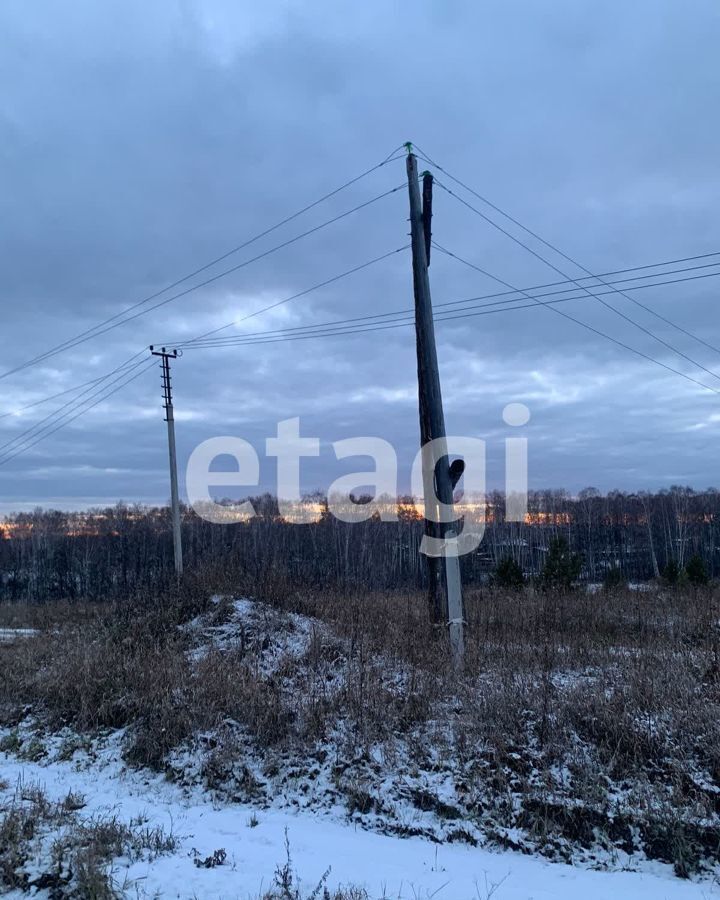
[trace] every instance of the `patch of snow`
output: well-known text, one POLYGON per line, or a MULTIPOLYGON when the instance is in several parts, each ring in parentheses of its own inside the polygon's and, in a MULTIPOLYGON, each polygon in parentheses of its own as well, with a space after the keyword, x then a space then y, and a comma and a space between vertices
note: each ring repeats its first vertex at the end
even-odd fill
POLYGON ((35 636, 40 633, 37 629, 27 628, 0 628, 0 643, 11 643, 19 639, 27 638, 35 636))
POLYGON ((119 741, 115 736, 91 761, 29 763, 0 754, 5 793, 12 792, 19 780, 41 784, 51 799, 61 799, 71 790, 84 795, 87 803, 81 814, 88 817, 111 813, 125 822, 142 816, 150 826, 159 826, 176 837, 179 845, 174 853, 134 864, 116 860, 113 875, 127 897, 255 899, 271 887, 275 867, 285 863, 285 833, 289 840, 293 868, 305 889, 311 892, 329 866, 328 888, 351 884, 366 887, 372 900, 388 898, 399 900, 483 900, 491 895, 496 900, 606 900, 611 897, 639 900, 707 900, 720 895, 717 885, 678 880, 668 866, 656 864, 651 872, 642 873, 594 871, 555 863, 509 851, 498 852, 458 845, 441 845, 419 838, 398 838, 361 830, 324 816, 273 809, 258 810, 247 804, 214 805, 199 790, 184 790, 158 776, 124 768, 118 759, 119 741), (195 859, 208 857, 221 848, 226 853, 225 863, 209 868, 197 867, 195 859))

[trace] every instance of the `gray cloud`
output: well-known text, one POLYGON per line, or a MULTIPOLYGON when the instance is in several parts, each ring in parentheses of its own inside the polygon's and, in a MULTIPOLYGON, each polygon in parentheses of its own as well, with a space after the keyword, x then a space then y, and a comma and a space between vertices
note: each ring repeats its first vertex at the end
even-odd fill
MULTIPOLYGON (((720 16, 711 0, 696 3, 691 16, 674 3, 423 2, 414 5, 202 2, 27 4, 10 0, 0 9, 0 270, 2 274, 2 368, 10 368, 143 298, 380 160, 405 139, 416 140, 431 156, 596 272, 720 249, 718 149, 716 53, 720 16)), ((447 322, 437 326, 448 430, 488 438, 489 483, 502 484, 502 407, 515 399, 530 405, 531 486, 644 488, 678 482, 717 484, 713 452, 720 430, 716 397, 542 308, 447 322)), ((355 434, 381 435, 396 444, 406 472, 418 441, 413 331, 404 328, 360 336, 189 352, 174 366, 181 459, 204 438, 232 432, 261 446, 281 418, 300 415, 303 431, 323 439, 323 456, 305 467, 306 488, 326 486, 340 471, 328 443, 355 434)), ((218 326, 407 242, 406 196, 403 190, 337 224, 131 323, 0 382, 0 414, 103 373, 152 341, 177 341, 218 326)), ((168 494, 159 377, 153 372, 0 469, 0 509, 39 503, 69 505, 123 499, 164 500, 168 494)), ((403 254, 242 324, 236 332, 302 325, 408 307, 413 303, 408 253, 403 254)), ((438 189, 433 223, 437 240, 514 285, 538 284, 560 278, 438 189)), ((638 299, 720 347, 713 279, 639 292, 638 299)), ((404 181, 404 165, 398 160, 256 245, 260 251, 404 181)), ((707 383, 710 378, 588 298, 564 305, 566 312, 707 383)), ((494 282, 435 253, 430 271, 435 302, 498 290, 494 282)), ((717 369, 715 355, 618 297, 607 299, 707 366, 717 369)), ((51 405, 0 420, 0 445, 48 413, 51 405)), ((573 276, 579 272, 555 256, 554 262, 573 276)), ((263 465, 263 484, 271 484, 272 467, 263 465)), ((255 245, 228 261, 251 257, 255 245)))

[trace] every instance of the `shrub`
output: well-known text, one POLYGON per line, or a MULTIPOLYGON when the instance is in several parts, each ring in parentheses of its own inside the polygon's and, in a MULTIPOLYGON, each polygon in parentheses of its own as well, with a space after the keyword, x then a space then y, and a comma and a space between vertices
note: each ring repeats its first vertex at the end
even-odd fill
POLYGON ((550 540, 547 558, 540 577, 541 584, 545 589, 569 590, 577 580, 580 574, 582 563, 580 555, 570 551, 567 540, 563 537, 558 536, 550 540))
POLYGON ((663 577, 667 584, 674 585, 678 582, 680 575, 680 569, 676 561, 671 558, 667 563, 662 573, 663 577))
POLYGON ((694 554, 686 564, 685 571, 688 580, 694 587, 706 585, 709 579, 705 562, 698 554, 694 554))
POLYGON ((524 576, 521 568, 515 560, 510 557, 505 557, 499 563, 495 571, 494 580, 496 584, 500 587, 517 590, 523 587, 524 583, 524 576))
POLYGON ((620 567, 614 566, 607 570, 603 579, 603 585, 606 591, 611 591, 626 586, 627 582, 623 573, 620 567))

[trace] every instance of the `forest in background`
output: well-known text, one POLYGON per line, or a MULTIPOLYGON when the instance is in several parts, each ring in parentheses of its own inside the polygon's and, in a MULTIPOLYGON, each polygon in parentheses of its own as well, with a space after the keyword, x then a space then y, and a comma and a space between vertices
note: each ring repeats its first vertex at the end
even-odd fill
MULTIPOLYGON (((599 492, 589 487, 573 497, 561 489, 531 492, 525 522, 504 522, 502 493, 488 494, 485 537, 476 551, 462 558, 463 579, 468 585, 486 582, 504 559, 513 558, 527 578, 541 573, 552 541, 561 537, 581 559, 580 580, 588 582, 602 581, 610 570, 619 571, 625 580, 640 581, 656 577, 671 563, 681 570, 691 557, 700 555, 711 578, 720 573, 720 491, 675 487, 655 493, 599 492)), ((9 516, 0 525, 0 599, 26 601, 120 599, 132 593, 160 587, 173 577, 173 552, 170 515, 167 508, 122 505, 80 512, 37 511, 9 516)), ((223 525, 209 523, 185 507, 182 528, 186 569, 214 562, 257 579, 265 573, 281 573, 296 584, 383 588, 421 587, 427 574, 419 549, 424 526, 407 498, 401 502, 398 522, 382 522, 376 518, 360 523, 343 523, 325 511, 319 522, 305 525, 290 524, 279 517, 276 499, 268 495, 251 498, 257 514, 249 522, 223 525)), ((312 500, 323 508, 323 499, 315 496, 312 500)))

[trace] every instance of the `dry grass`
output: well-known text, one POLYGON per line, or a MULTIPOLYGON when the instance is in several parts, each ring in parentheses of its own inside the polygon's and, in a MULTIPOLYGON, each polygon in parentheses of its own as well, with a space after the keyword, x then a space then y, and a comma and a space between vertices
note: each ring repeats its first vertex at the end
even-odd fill
POLYGON ((121 857, 132 859, 151 858, 175 850, 175 839, 158 828, 148 828, 141 822, 123 823, 115 817, 81 818, 78 811, 84 806, 83 798, 71 792, 60 802, 51 801, 38 786, 21 785, 9 800, 0 805, 0 888, 21 890, 32 893, 44 890, 54 897, 81 897, 90 900, 113 900, 121 895, 112 875, 112 860, 121 857))
MULTIPOLYGON (((209 604, 211 581, 186 582, 180 596, 138 600, 81 614, 66 624, 63 609, 46 611, 47 629, 40 637, 0 650, 3 722, 16 724, 29 708, 51 726, 70 725, 79 731, 129 726, 126 757, 135 764, 164 767, 170 752, 202 731, 216 734, 215 744, 204 761, 204 780, 217 787, 232 780, 247 799, 256 795, 258 786, 244 764, 244 734, 258 750, 312 756, 333 735, 334 751, 346 761, 358 759, 380 744, 389 760, 399 741, 406 740, 418 769, 444 763, 454 779, 461 815, 502 843, 513 827, 522 827, 535 846, 562 856, 561 839, 582 847, 605 841, 609 847, 622 846, 639 827, 645 849, 687 875, 705 859, 718 857, 718 840, 703 822, 717 822, 720 781, 720 604, 715 590, 551 594, 474 589, 466 596, 466 666, 459 674, 450 669, 446 636, 428 623, 424 598, 417 593, 355 592, 339 597, 274 582, 266 575, 252 593, 268 603, 263 619, 233 647, 213 647, 194 662, 189 654, 194 633, 177 626, 200 613, 206 626, 218 628, 233 618, 231 604, 209 604), (268 661, 281 634, 292 627, 291 612, 315 618, 316 624, 296 651, 268 661)), ((366 798, 353 809, 380 809, 384 801, 336 763, 338 781, 366 798)), ((415 805, 452 817, 430 793, 415 805)))

